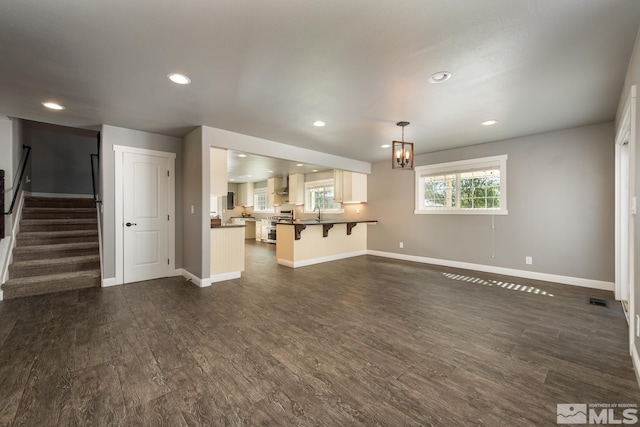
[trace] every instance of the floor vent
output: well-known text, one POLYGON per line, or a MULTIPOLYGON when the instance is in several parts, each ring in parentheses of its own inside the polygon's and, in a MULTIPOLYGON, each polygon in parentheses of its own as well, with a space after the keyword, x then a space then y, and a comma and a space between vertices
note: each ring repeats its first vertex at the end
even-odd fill
POLYGON ((598 306, 607 307, 607 302, 605 299, 595 298, 591 297, 590 299, 589 297, 589 304, 598 306))

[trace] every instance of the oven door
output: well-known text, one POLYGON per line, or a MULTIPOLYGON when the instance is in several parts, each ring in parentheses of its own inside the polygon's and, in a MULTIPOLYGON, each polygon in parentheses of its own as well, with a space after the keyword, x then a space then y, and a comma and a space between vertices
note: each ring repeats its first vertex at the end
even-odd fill
POLYGON ((271 243, 275 243, 276 241, 276 227, 269 227, 267 230, 267 241, 271 243))

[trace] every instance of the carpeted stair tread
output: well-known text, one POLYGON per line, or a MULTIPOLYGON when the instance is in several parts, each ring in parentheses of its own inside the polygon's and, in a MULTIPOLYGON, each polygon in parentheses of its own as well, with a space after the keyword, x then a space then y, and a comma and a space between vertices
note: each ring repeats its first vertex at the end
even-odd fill
POLYGON ((22 238, 26 239, 33 238, 50 238, 61 237, 84 236, 98 236, 98 230, 67 230, 65 231, 37 231, 21 232, 17 235, 18 239, 22 238))
POLYGON ((91 270, 87 271, 83 271, 63 273, 40 276, 10 279, 1 287, 5 290, 21 286, 31 286, 45 283, 49 283, 69 281, 73 279, 91 279, 100 278, 100 270, 91 270))
POLYGON ((41 259, 21 261, 17 261, 12 263, 10 268, 32 268, 45 266, 49 265, 53 263, 58 264, 68 264, 90 262, 96 262, 100 261, 99 255, 95 254, 91 255, 76 256, 61 258, 41 259))
POLYGON ((98 242, 96 241, 94 242, 88 242, 70 243, 47 245, 39 245, 22 247, 18 247, 14 248, 14 254, 18 253, 31 252, 42 252, 61 251, 73 249, 98 249, 98 242))
POLYGON ((70 211, 73 212, 79 212, 96 213, 96 207, 23 207, 23 213, 65 213, 70 211))
POLYGON ((25 219, 21 220, 20 225, 49 225, 72 224, 72 225, 79 224, 97 224, 97 218, 45 218, 41 219, 25 219))
POLYGON ((24 208, 43 207, 75 208, 74 207, 95 208, 95 200, 88 198, 41 198, 25 197, 24 208))

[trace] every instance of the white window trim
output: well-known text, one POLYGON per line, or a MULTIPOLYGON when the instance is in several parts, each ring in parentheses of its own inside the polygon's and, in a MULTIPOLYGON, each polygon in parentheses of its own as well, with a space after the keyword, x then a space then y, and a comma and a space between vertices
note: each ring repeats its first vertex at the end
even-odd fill
POLYGON ((268 190, 267 186, 262 188, 254 188, 254 203, 253 212, 256 213, 274 213, 275 211, 275 207, 273 206, 265 210, 257 210, 255 204, 255 196, 262 193, 267 194, 268 190))
MULTIPOLYGON (((307 203, 307 191, 312 188, 326 187, 329 186, 334 187, 334 195, 335 193, 335 184, 334 179, 331 178, 327 179, 312 181, 305 181, 304 202, 304 213, 308 214, 315 213, 315 211, 309 211, 307 203)), ((340 214, 344 213, 344 209, 340 208, 334 209, 325 209, 321 210, 322 215, 325 213, 330 214, 340 214)), ((341 206, 340 202, 334 202, 339 204, 341 206)))
POLYGON ((414 214, 443 214, 488 215, 508 215, 507 202, 507 155, 495 156, 443 163, 421 166, 415 168, 415 207, 414 214), (496 209, 492 208, 479 208, 475 209, 436 207, 424 208, 424 192, 421 187, 421 177, 435 174, 454 173, 494 167, 498 166, 500 170, 500 208, 496 209))

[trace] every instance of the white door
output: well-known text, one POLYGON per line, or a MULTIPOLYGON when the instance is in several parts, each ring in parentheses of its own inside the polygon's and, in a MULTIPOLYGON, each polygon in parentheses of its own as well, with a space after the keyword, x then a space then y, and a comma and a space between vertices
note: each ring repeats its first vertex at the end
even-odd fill
POLYGON ((123 202, 122 206, 123 210, 122 220, 123 234, 123 282, 127 283, 169 276, 169 200, 168 158, 143 154, 124 152, 122 170, 123 184, 122 192, 123 202))

